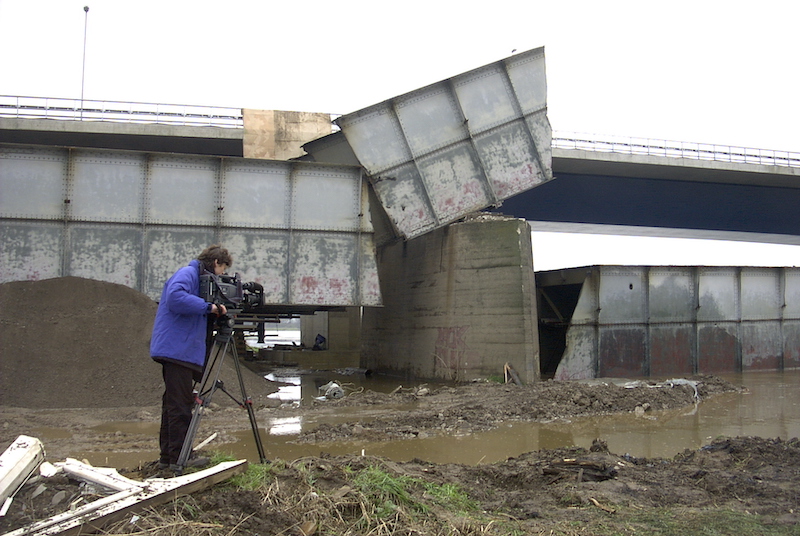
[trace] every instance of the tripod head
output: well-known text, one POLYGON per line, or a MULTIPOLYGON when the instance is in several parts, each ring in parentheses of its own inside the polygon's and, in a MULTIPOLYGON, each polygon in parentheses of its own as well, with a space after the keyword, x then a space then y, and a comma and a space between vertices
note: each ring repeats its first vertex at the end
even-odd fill
POLYGON ((214 321, 214 326, 219 329, 230 329, 234 327, 236 315, 240 313, 242 310, 231 309, 227 309, 226 314, 218 316, 214 321))

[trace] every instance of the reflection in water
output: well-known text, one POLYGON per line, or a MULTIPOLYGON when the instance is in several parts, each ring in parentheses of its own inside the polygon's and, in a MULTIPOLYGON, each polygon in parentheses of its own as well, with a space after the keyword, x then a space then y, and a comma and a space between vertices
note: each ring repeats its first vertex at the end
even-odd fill
POLYGON ((302 417, 287 417, 283 418, 272 418, 267 425, 268 434, 280 436, 285 435, 299 434, 302 430, 302 417))
POLYGON ((288 375, 284 376, 271 373, 265 376, 266 380, 285 385, 279 385, 277 392, 269 394, 267 398, 277 399, 285 403, 291 403, 300 404, 302 397, 302 380, 300 375, 288 375))
MULTIPOLYGON (((382 442, 355 441, 327 444, 291 444, 299 432, 312 430, 322 423, 334 424, 376 418, 380 410, 373 407, 338 408, 314 413, 303 418, 269 418, 269 409, 259 413, 262 440, 269 459, 291 460, 323 453, 349 455, 369 454, 400 461, 417 458, 437 463, 460 463, 469 464, 492 463, 530 451, 575 446, 589 448, 596 437, 606 441, 612 453, 642 457, 670 457, 687 449, 697 449, 719 436, 753 436, 788 439, 800 436, 800 370, 780 373, 750 373, 723 377, 732 383, 746 387, 748 392, 717 395, 696 405, 667 411, 654 411, 640 417, 633 413, 542 423, 509 423, 488 432, 457 436, 432 436, 410 440, 382 442)), ((287 399, 295 403, 317 396, 319 386, 330 380, 330 375, 315 378, 304 375, 273 378, 286 386, 287 399)), ((214 447, 240 458, 258 461, 252 430, 245 430, 236 435, 238 442, 214 447)), ((389 393, 398 383, 387 379, 369 379, 362 377, 344 378, 357 386, 389 393)), ((91 463, 111 463, 124 468, 125 462, 116 461, 115 453, 85 453, 91 463)), ((151 426, 146 433, 156 433, 157 429, 151 426)), ((121 431, 119 423, 109 425, 121 431)))
MULTIPOLYGON (((789 371, 782 373, 752 373, 724 376, 729 382, 747 387, 747 392, 718 395, 695 405, 673 410, 651 412, 639 417, 633 413, 585 418, 547 423, 509 423, 495 430, 464 436, 436 436, 410 440, 372 443, 355 441, 347 443, 309 445, 291 444, 292 436, 270 437, 267 442, 268 457, 293 459, 322 452, 334 454, 359 454, 363 448, 367 454, 382 456, 399 461, 418 458, 437 463, 491 463, 534 450, 577 446, 588 448, 596 437, 605 440, 612 452, 640 457, 671 457, 687 449, 697 449, 719 436, 754 436, 789 439, 800 436, 800 371, 789 371)), ((320 417, 301 423, 301 430, 310 430, 322 422, 341 421, 340 417, 320 417)), ((347 420, 358 421, 358 413, 352 413, 347 420)), ((245 451, 240 454, 247 457, 253 455, 245 451)))

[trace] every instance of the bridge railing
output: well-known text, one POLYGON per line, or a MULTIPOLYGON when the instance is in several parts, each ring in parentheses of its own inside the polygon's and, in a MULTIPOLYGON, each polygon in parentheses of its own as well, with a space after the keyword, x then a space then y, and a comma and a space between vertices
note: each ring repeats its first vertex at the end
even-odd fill
POLYGON ((662 140, 647 138, 604 136, 580 133, 554 132, 552 142, 554 148, 636 155, 656 156, 700 160, 792 167, 800 167, 800 153, 794 152, 749 148, 702 143, 662 140))
MULTIPOLYGON (((8 117, 30 119, 49 119, 161 124, 185 126, 205 126, 227 128, 243 128, 243 112, 238 108, 112 101, 0 95, 0 117, 8 117)), ((702 143, 674 141, 645 138, 600 135, 556 131, 553 136, 552 146, 556 148, 636 155, 642 155, 790 167, 800 167, 800 153, 794 152, 739 147, 702 143)))
POLYGON ((227 128, 243 128, 242 109, 189 105, 161 104, 37 97, 11 96, 0 96, 0 117, 7 117, 29 119, 45 119, 99 121, 134 123, 164 124, 180 126, 203 126, 227 128))

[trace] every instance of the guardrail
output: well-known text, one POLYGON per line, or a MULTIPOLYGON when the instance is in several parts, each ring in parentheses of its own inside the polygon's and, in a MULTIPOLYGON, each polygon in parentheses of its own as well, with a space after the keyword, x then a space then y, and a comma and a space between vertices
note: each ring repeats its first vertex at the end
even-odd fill
MULTIPOLYGON (((30 119, 45 119, 162 124, 186 126, 205 126, 225 128, 243 128, 243 111, 238 108, 146 103, 0 95, 0 117, 8 117, 30 119)), ((652 156, 791 167, 800 167, 800 153, 794 152, 749 148, 702 143, 565 132, 554 132, 551 146, 561 149, 652 156)), ((332 120, 337 116, 332 114, 332 120)))
POLYGON ((161 124, 184 126, 202 126, 226 128, 243 128, 242 109, 186 105, 160 104, 53 98, 13 96, 0 96, 0 117, 8 117, 28 119, 46 119, 161 124))
POLYGON ((636 155, 656 156, 700 160, 792 167, 800 167, 800 153, 795 152, 748 148, 702 143, 661 140, 646 138, 606 136, 578 133, 554 132, 552 143, 553 148, 636 155))

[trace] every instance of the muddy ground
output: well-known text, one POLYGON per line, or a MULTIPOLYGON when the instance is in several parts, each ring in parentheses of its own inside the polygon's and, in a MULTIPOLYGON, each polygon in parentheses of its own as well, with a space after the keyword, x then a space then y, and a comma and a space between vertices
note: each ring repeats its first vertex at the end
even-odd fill
MULTIPOLYGON (((341 399, 296 407, 268 399, 257 375, 245 373, 260 423, 269 417, 305 415, 339 406, 360 406, 368 417, 337 425, 323 425, 298 437, 295 441, 319 445, 320 456, 291 461, 272 460, 261 486, 243 491, 222 484, 124 521, 111 530, 115 533, 181 534, 625 534, 642 533, 639 519, 668 511, 687 518, 725 512, 757 517, 764 526, 786 527, 784 534, 797 534, 800 527, 800 441, 765 438, 718 438, 703 448, 665 459, 640 459, 608 451, 600 437, 589 451, 577 448, 532 452, 499 463, 481 465, 433 464, 420 460, 396 462, 370 457, 333 457, 325 454, 325 444, 352 439, 378 441, 487 430, 509 421, 556 421, 577 416, 618 413, 638 414, 691 405, 738 388, 712 375, 688 378, 694 385, 642 382, 634 386, 549 381, 527 386, 487 383, 406 389, 394 393, 354 392, 341 399), (359 479, 374 470, 406 484, 409 497, 369 498, 376 486, 359 479), (431 489, 461 489, 469 507, 443 503, 431 489), (386 507, 379 511, 369 511, 376 503, 386 507)), ((36 429, 61 428, 69 433, 46 441, 47 461, 55 462, 83 451, 156 451, 156 438, 143 434, 99 431, 96 426, 112 421, 158 422, 160 387, 159 369, 146 356, 154 303, 125 287, 72 278, 54 280, 0 285, 0 449, 7 446, 19 435, 36 435, 36 429), (47 302, 46 309, 31 306, 47 302)), ((88 490, 62 476, 24 486, 0 524, 0 533, 94 498, 88 490), (43 482, 47 490, 34 497, 43 482)), ((250 430, 245 411, 227 407, 216 407, 203 419, 203 427, 219 432, 218 442, 232 441, 234 432, 250 430)), ((130 477, 140 479, 156 475, 153 466, 117 468, 130 477)))

